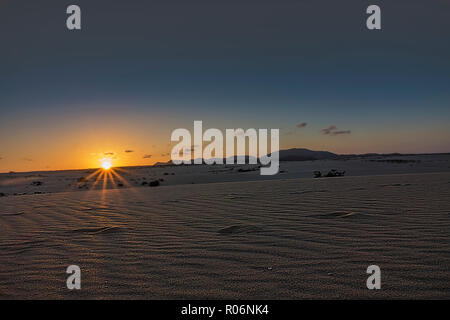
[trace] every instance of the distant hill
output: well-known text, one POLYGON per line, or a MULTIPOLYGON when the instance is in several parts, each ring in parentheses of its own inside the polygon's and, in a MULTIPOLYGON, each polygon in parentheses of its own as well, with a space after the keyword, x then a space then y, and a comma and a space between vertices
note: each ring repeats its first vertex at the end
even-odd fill
MULTIPOLYGON (((331 159, 335 159, 339 157, 339 155, 330 152, 324 151, 315 151, 303 148, 294 148, 286 150, 280 150, 279 155, 279 161, 307 161, 316 160, 331 159)), ((172 161, 170 160, 167 162, 159 162, 153 165, 158 166, 173 165, 172 161)), ((234 162, 237 163, 237 158, 245 158, 245 163, 249 163, 249 156, 234 156, 234 162)), ((226 163, 226 159, 224 158, 222 163, 226 163)))
POLYGON ((330 159, 334 159, 338 157, 338 155, 327 151, 315 151, 303 148, 294 148, 286 150, 280 150, 279 155, 279 161, 300 161, 317 160, 330 159))
MULTIPOLYGON (((357 154, 341 154, 341 155, 326 151, 316 151, 303 148, 291 148, 293 149, 281 150, 279 152, 279 161, 309 161, 318 160, 335 159, 346 160, 358 158, 385 157, 402 156, 413 155, 411 154, 402 154, 398 153, 382 154, 375 153, 357 154)), ((159 162, 154 165, 156 166, 161 166, 174 165, 170 159, 168 162, 159 162)), ((234 162, 237 163, 237 158, 245 158, 245 163, 249 163, 249 156, 234 156, 234 162)), ((226 163, 226 159, 224 158, 222 163, 226 163)))

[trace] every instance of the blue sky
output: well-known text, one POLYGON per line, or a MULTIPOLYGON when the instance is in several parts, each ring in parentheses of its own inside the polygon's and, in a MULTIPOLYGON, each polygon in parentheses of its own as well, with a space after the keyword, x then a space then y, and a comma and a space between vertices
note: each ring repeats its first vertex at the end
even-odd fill
MULTIPOLYGON (((82 31, 68 31, 65 27, 67 1, 29 1, 17 0, 0 3, 0 33, 2 44, 0 52, 0 170, 77 166, 77 162, 59 166, 50 157, 62 159, 62 153, 82 158, 79 139, 90 139, 89 135, 73 132, 106 132, 101 128, 126 127, 128 132, 121 131, 123 144, 137 144, 147 155, 156 144, 157 154, 165 153, 172 128, 192 126, 193 120, 204 120, 206 126, 224 128, 245 127, 282 128, 281 146, 319 148, 341 153, 386 152, 450 152, 450 18, 449 1, 377 1, 382 10, 382 31, 368 31, 365 26, 367 1, 188 1, 79 1, 75 2, 82 8, 82 31), (329 137, 320 131, 332 125, 350 133, 329 137), (60 154, 53 149, 63 148, 52 140, 54 136, 66 137, 67 145, 60 154), (43 142, 36 139, 46 139, 49 148, 43 151, 30 146, 43 142), (300 121, 308 123, 303 129, 295 128, 300 121), (23 162, 24 158, 36 160, 23 162)), ((113 141, 103 134, 102 143, 111 147, 113 141)))

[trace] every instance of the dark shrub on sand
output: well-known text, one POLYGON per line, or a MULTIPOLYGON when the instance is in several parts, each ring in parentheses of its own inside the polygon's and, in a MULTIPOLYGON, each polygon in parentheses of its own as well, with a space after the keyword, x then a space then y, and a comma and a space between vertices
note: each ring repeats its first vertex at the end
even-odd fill
POLYGON ((345 175, 345 171, 338 171, 334 169, 332 169, 325 175, 321 175, 323 174, 319 171, 314 171, 314 178, 329 177, 340 177, 345 175))
POLYGON ((242 168, 238 169, 238 172, 250 172, 258 170, 258 168, 242 168))
POLYGON ((160 185, 160 181, 156 180, 152 181, 149 183, 150 188, 151 187, 159 186, 160 185))
POLYGON ((325 177, 338 177, 343 176, 345 175, 345 171, 338 171, 334 169, 333 169, 329 171, 325 177))

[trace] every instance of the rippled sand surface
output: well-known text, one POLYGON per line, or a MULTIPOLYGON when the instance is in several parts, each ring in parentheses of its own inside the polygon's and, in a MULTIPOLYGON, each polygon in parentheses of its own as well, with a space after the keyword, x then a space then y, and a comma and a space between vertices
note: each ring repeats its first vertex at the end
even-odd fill
POLYGON ((156 188, 134 188, 32 195, 0 198, 0 298, 42 299, 46 298, 193 299, 199 298, 278 299, 333 298, 450 298, 450 173, 427 173, 418 174, 366 176, 323 179, 296 179, 167 186, 156 188), (82 272, 82 290, 72 292, 66 288, 66 267, 73 264, 79 265, 82 272), (366 290, 366 268, 372 264, 380 265, 382 275, 382 290, 366 290))

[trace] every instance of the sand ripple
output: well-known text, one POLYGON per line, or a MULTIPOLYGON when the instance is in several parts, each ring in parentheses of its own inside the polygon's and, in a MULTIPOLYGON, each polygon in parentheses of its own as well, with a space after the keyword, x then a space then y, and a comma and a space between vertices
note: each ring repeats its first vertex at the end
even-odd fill
POLYGON ((0 198, 0 298, 145 298, 152 299, 177 298, 280 299, 319 298, 450 298, 450 192, 448 185, 450 174, 440 173, 322 179, 302 179, 186 185, 164 187, 98 191, 85 191, 34 196, 4 197, 0 198), (366 269, 369 264, 378 264, 382 269, 384 288, 375 294, 365 288, 366 269), (66 267, 73 263, 82 268, 82 290, 73 292, 66 289, 66 267))

